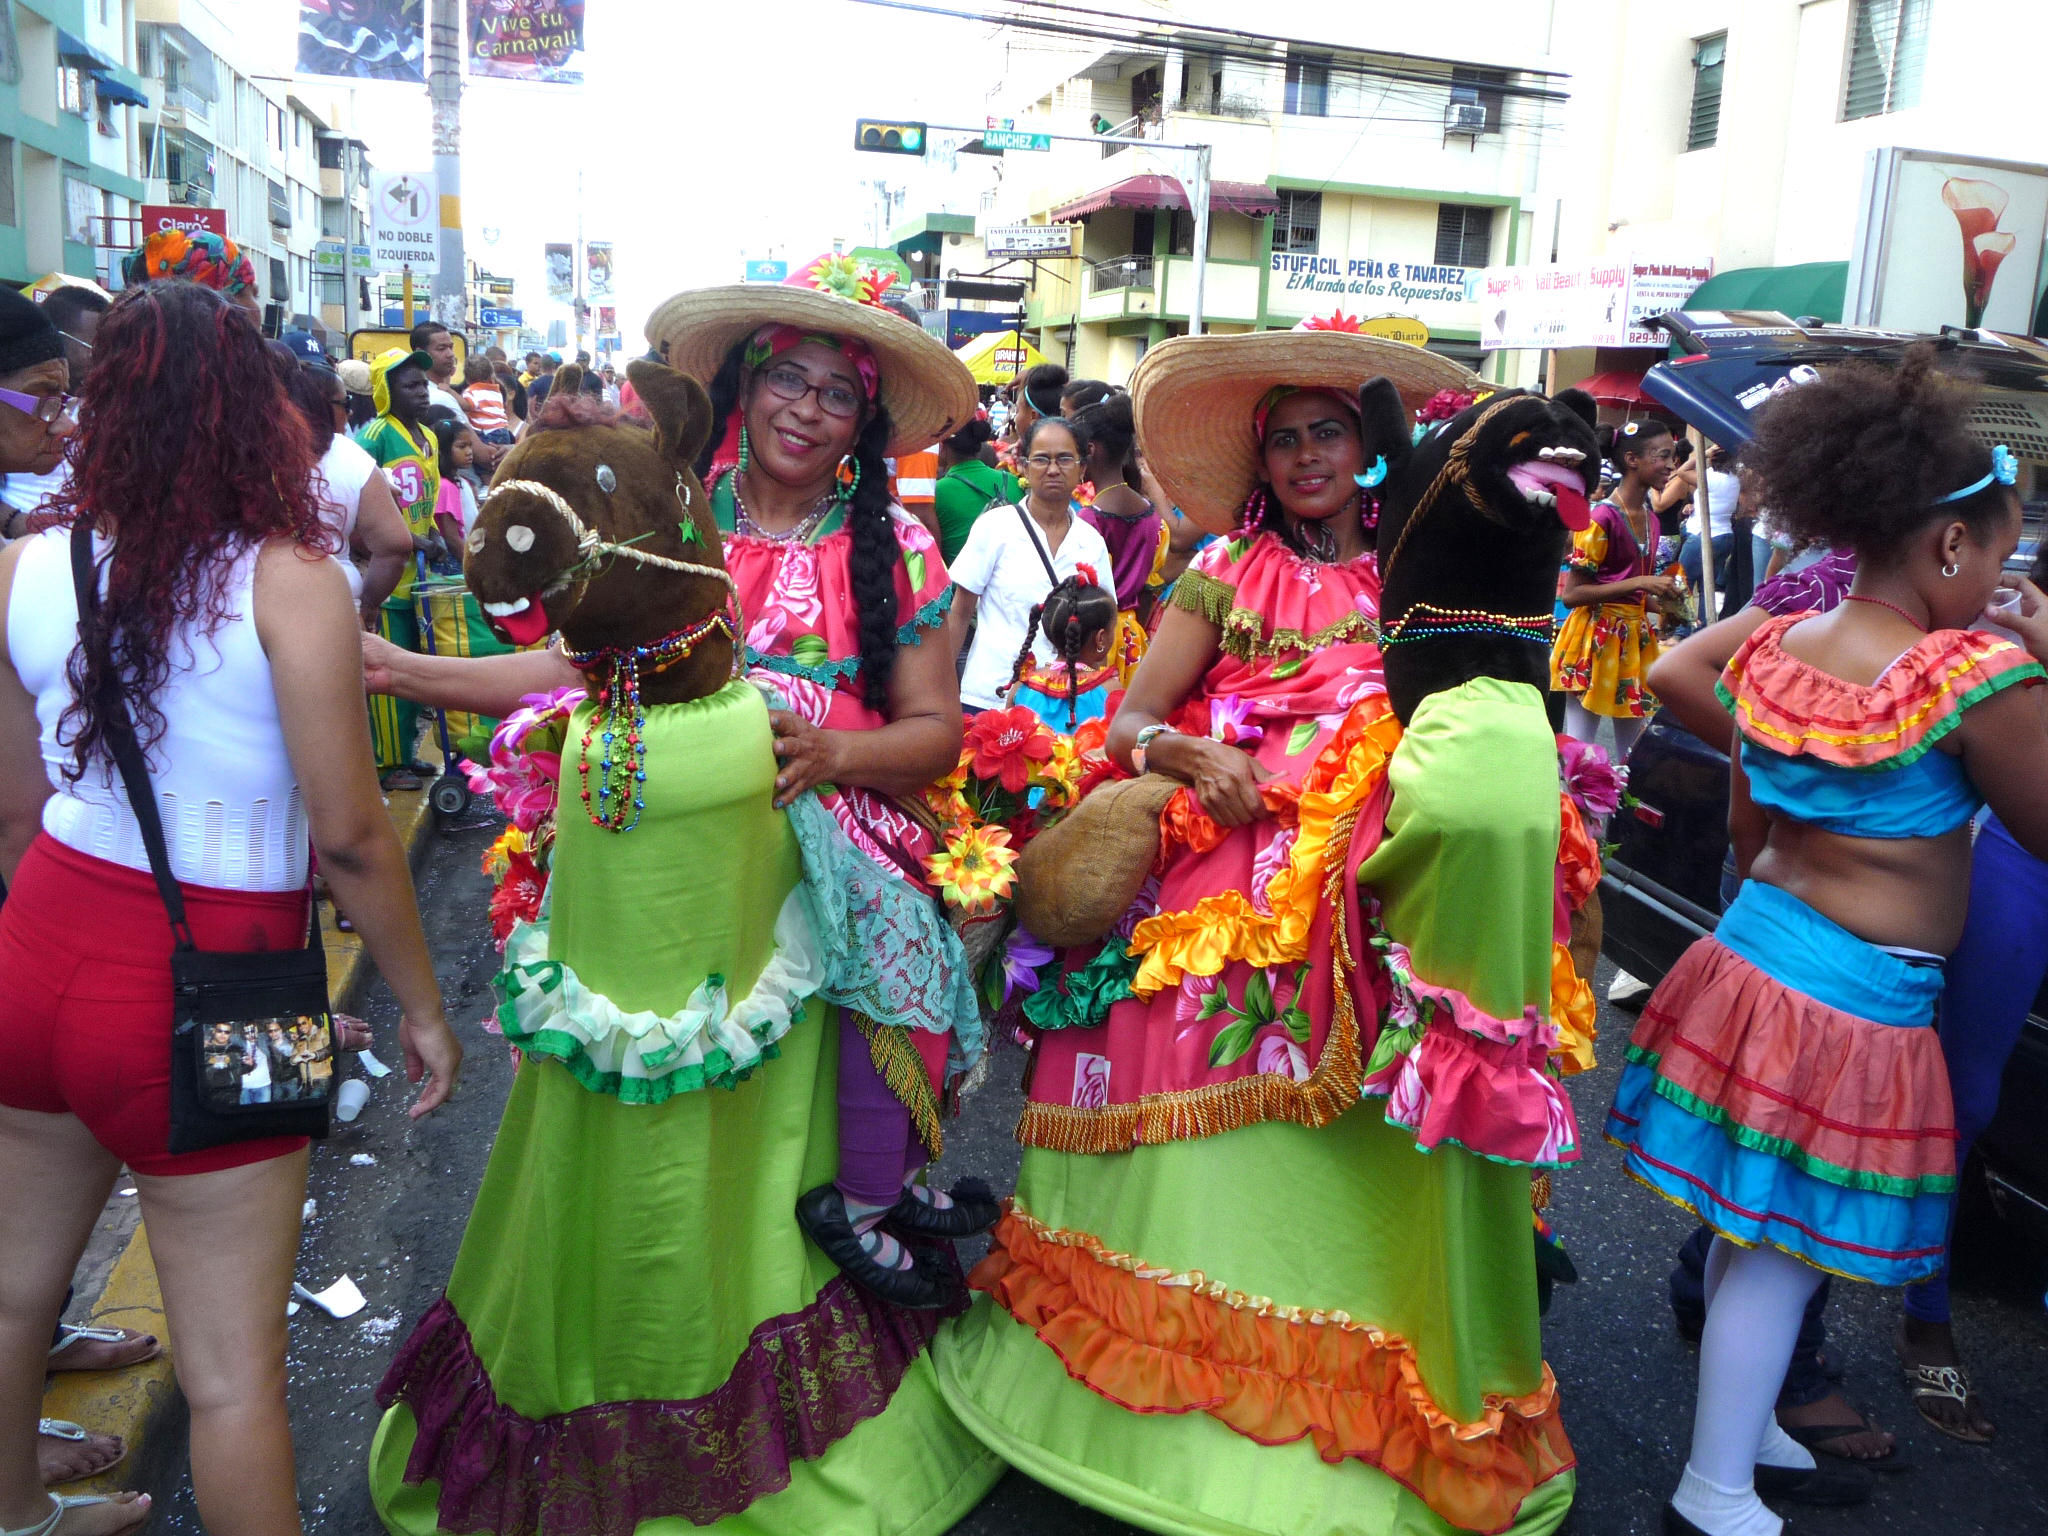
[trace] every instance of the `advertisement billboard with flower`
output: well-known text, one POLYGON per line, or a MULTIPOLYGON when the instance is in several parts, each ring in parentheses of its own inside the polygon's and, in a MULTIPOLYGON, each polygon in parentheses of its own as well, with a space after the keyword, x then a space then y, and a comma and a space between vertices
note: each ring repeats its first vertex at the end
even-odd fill
POLYGON ((2044 240, 2048 240, 2048 166, 1959 157, 1909 149, 1885 148, 1870 152, 1849 275, 1844 320, 1896 330, 1933 333, 1946 324, 2026 335, 2034 333, 2040 294, 2044 240))

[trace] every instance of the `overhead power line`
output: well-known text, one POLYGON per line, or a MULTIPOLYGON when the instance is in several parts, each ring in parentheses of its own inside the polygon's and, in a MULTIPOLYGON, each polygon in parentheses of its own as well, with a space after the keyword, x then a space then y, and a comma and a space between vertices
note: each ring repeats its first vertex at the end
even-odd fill
MULTIPOLYGON (((853 0, 859 4, 1136 51, 1176 51, 1247 64, 1269 73, 1285 63, 1271 51, 1277 46, 1312 54, 1335 70, 1367 77, 1441 88, 1452 81, 1445 71, 1456 68, 1486 69, 1505 75, 1535 75, 1546 79, 1561 78, 1561 72, 1476 64, 1452 59, 1375 50, 1354 44, 1339 44, 1102 11, 1045 0, 1021 0, 1031 8, 1021 12, 976 7, 960 8, 917 0, 853 0), (1399 61, 1391 63, 1370 62, 1375 58, 1399 61), (1349 55, 1339 63, 1331 54, 1349 55), (1128 23, 1120 28, 1107 23, 1128 23)), ((1570 93, 1556 87, 1489 79, 1456 81, 1508 97, 1545 103, 1563 103, 1570 93)))

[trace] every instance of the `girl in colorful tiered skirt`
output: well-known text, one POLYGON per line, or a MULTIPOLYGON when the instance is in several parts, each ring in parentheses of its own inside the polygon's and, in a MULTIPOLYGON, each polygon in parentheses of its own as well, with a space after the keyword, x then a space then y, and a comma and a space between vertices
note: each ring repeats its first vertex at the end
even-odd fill
POLYGON ((2020 529, 2014 457, 1969 436, 1964 398, 1915 355, 1897 370, 1846 367, 1769 405, 1747 456, 1799 534, 1856 547, 1859 574, 1840 609, 1770 619, 1739 649, 1717 687, 1740 738, 1731 800, 1737 848, 1762 847, 1714 936, 1696 942, 1645 1006, 1606 1128, 1633 1176, 1715 1228, 1690 1461, 1663 1521, 1666 1533, 1776 1536, 1781 1523, 1758 1496, 1839 1504, 1869 1491, 1860 1470, 1823 1470, 1773 1422, 1771 1410, 1808 1298, 1824 1272, 1891 1286, 1926 1277, 1939 1266, 1956 1171, 1949 1087, 1932 1019, 1968 892, 1970 821, 1988 797, 2021 841, 2048 848, 2048 724, 2037 654, 2048 654, 2048 612, 2034 587, 2000 620, 2027 637, 2028 649, 1967 628, 1992 596, 2020 529))

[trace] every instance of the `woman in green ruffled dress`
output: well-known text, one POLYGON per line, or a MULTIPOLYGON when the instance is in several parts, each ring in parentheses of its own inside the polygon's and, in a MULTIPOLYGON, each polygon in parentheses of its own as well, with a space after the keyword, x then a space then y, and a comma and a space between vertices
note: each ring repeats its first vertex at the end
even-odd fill
MULTIPOLYGON (((649 334, 676 367, 710 383, 714 414, 708 496, 685 510, 725 534, 750 676, 704 698, 646 709, 638 826, 614 834, 583 813, 568 765, 544 910, 509 932, 498 1019, 525 1059, 452 1278, 388 1372, 370 1480, 391 1530, 580 1533, 684 1530, 908 1536, 943 1531, 980 1499, 1001 1469, 945 1409, 926 1351, 937 1325, 961 1300, 957 1275, 917 1253, 994 1210, 903 1185, 905 1172, 939 1150, 938 1088, 980 1049, 979 1021, 963 953, 922 878, 929 831, 899 800, 952 768, 960 743, 950 652, 924 643, 950 597, 942 560, 921 527, 874 497, 884 451, 920 446, 973 410, 972 381, 944 349, 884 310, 815 291, 755 287, 686 293, 658 310, 649 334), (890 1207, 858 1234, 839 1133, 849 1105, 869 1117, 865 1143, 889 1166, 890 1207), (798 1198, 838 1219, 824 1240, 854 1238, 873 1267, 860 1284, 797 1224, 798 1198), (895 1269, 896 1247, 931 1295, 890 1300, 871 1271, 895 1269), (824 467, 808 490, 793 482, 812 459, 824 467)), ((558 651, 473 660, 395 656, 369 646, 372 683, 441 704, 490 703, 581 680, 558 651)), ((591 721, 587 702, 568 720, 567 758, 591 721)), ((592 494, 574 472, 558 490, 592 494)))

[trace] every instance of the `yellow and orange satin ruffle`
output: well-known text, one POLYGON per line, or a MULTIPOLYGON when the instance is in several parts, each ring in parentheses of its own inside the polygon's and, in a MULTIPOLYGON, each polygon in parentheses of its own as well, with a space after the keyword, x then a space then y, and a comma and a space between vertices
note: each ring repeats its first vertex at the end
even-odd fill
POLYGON ((1109 1250, 1090 1234, 1050 1229, 1014 1207, 995 1228, 993 1248, 969 1279, 1058 1354, 1070 1375, 1113 1403, 1135 1412, 1204 1412, 1261 1445, 1310 1438, 1326 1463, 1355 1458, 1396 1479, 1445 1520, 1465 1531, 1507 1531, 1531 1490, 1576 1464, 1560 1415, 1555 1381, 1546 1365, 1536 1390, 1518 1397, 1488 1394, 1480 1418, 1464 1423, 1441 1410, 1425 1385, 1414 1349, 1405 1339, 1336 1313, 1288 1306, 1233 1290, 1197 1271, 1174 1273, 1109 1250))

